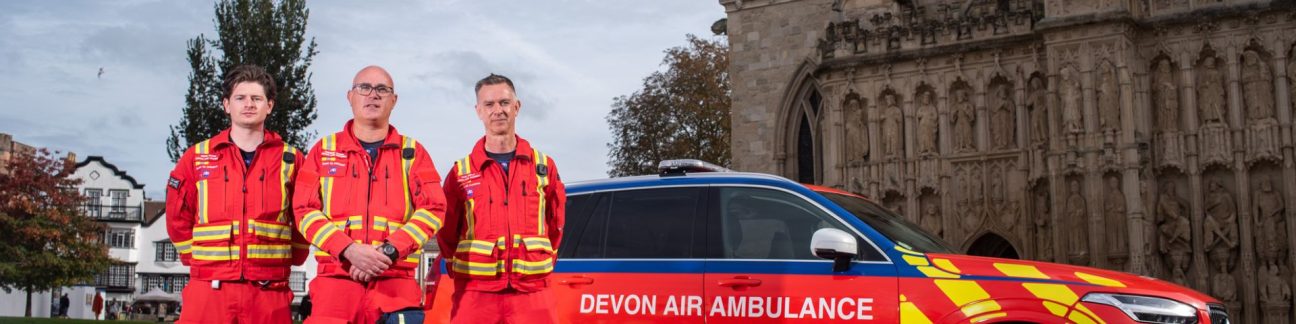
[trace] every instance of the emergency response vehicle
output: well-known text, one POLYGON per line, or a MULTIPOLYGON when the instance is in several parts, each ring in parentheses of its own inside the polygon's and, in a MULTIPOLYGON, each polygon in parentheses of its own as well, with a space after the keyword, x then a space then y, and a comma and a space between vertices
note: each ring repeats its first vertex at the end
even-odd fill
MULTIPOLYGON (((1156 279, 1107 270, 1051 263, 961 255, 916 226, 865 197, 829 188, 802 184, 771 175, 733 172, 696 160, 663 161, 660 175, 618 178, 567 184, 568 204, 564 237, 550 284, 561 321, 575 323, 821 323, 832 322, 915 323, 1230 323, 1222 303, 1204 294, 1156 279)), ((430 295, 429 322, 447 321, 450 309, 451 279, 442 274, 430 295)))

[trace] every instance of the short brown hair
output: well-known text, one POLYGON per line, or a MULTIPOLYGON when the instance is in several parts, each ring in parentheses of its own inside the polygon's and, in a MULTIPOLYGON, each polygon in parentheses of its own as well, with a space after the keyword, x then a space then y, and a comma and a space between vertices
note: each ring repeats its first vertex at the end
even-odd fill
POLYGON ((516 90, 512 81, 507 77, 492 73, 484 78, 478 81, 475 86, 474 93, 479 92, 482 87, 488 85, 494 85, 503 83, 508 85, 511 91, 516 95, 516 90))
POLYGON ((237 66, 228 72, 225 77, 223 83, 223 94, 222 99, 229 99, 235 86, 240 83, 249 82, 254 82, 259 84, 263 87, 267 100, 275 100, 277 91, 274 79, 260 66, 249 64, 243 64, 237 66))

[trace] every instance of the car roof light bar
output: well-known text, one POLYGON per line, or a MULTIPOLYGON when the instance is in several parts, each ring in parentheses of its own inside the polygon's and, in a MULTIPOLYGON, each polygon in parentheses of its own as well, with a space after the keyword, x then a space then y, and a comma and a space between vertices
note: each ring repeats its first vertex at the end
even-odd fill
POLYGON ((695 159, 676 159, 674 160, 663 160, 657 165, 661 176, 682 176, 688 173, 721 172, 732 172, 732 170, 707 162, 695 159))

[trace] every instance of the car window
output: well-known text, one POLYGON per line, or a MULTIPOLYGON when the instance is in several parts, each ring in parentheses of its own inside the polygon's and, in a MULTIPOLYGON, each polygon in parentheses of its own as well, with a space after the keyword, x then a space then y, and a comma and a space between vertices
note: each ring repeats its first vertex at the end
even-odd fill
POLYGON ((564 241, 559 243, 559 259, 572 257, 582 237, 582 233, 592 214, 598 201, 596 194, 580 194, 578 195, 568 195, 566 203, 566 209, 564 235, 564 241))
POLYGON ((649 259, 688 258, 703 251, 694 251, 694 230, 700 207, 703 187, 687 188, 665 188, 630 190, 611 192, 606 204, 601 203, 590 217, 572 254, 576 258, 645 258, 649 259))
MULTIPOLYGON (((810 242, 814 232, 824 228, 835 228, 849 233, 853 232, 823 209, 801 197, 782 191, 765 188, 729 187, 719 189, 720 243, 723 257, 733 259, 773 259, 824 260, 811 253, 810 242)), ((858 260, 884 260, 880 253, 866 241, 857 237, 861 252, 858 260)))
POLYGON ((819 193, 832 201, 892 241, 897 245, 916 252, 925 253, 954 253, 952 248, 948 247, 939 239, 906 220, 902 217, 879 206, 874 203, 858 197, 826 192, 819 193))

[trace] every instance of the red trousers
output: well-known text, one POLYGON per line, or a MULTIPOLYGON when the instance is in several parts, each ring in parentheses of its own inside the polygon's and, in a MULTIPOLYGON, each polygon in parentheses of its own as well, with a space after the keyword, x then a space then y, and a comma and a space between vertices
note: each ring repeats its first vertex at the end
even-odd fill
POLYGON ((419 307, 422 293, 416 280, 412 278, 378 278, 366 283, 358 282, 346 277, 315 277, 310 284, 310 294, 313 306, 311 316, 305 320, 305 324, 368 324, 375 323, 383 313, 396 311, 410 307, 419 307))
POLYGON ((453 303, 450 322, 454 324, 499 323, 558 323, 554 302, 551 292, 547 289, 530 293, 519 292, 511 289, 499 292, 469 291, 458 288, 452 296, 453 303))
POLYGON ((236 282, 222 281, 218 288, 214 288, 211 281, 199 280, 189 282, 182 292, 182 305, 180 317, 177 323, 292 323, 290 307, 294 295, 286 284, 281 284, 270 287, 264 287, 256 282, 240 281, 236 282))

